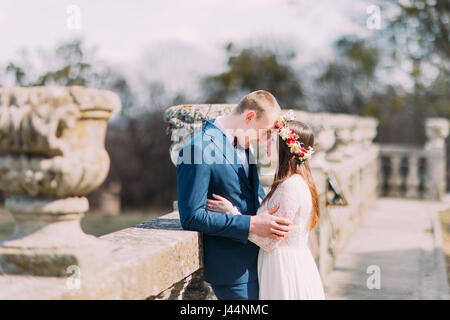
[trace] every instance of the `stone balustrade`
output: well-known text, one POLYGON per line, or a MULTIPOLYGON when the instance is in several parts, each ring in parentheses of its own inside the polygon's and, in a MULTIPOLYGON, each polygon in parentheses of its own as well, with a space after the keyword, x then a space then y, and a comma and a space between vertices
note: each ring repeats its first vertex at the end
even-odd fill
POLYGON ((449 120, 441 118, 431 118, 426 119, 425 128, 427 139, 425 146, 413 146, 394 144, 384 144, 380 146, 379 183, 378 193, 382 196, 413 198, 418 198, 434 200, 441 200, 445 194, 446 188, 446 153, 445 140, 449 133, 449 120))

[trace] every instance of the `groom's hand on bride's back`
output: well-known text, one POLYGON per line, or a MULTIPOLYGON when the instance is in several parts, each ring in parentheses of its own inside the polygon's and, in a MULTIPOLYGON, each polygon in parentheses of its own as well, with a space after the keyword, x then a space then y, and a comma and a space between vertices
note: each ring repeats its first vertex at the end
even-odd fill
POLYGON ((274 239, 281 239, 290 231, 291 220, 285 217, 274 216, 273 214, 279 210, 279 206, 263 211, 258 214, 251 217, 250 224, 250 228, 249 232, 256 234, 260 236, 267 237, 274 239))

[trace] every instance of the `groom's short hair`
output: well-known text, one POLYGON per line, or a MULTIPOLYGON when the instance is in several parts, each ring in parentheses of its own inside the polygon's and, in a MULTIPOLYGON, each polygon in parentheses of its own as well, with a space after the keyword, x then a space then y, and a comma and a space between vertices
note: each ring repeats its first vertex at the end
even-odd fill
POLYGON ((268 110, 272 108, 280 108, 276 99, 270 92, 263 90, 258 90, 248 94, 243 98, 241 100, 235 108, 234 111, 235 113, 240 114, 247 110, 252 110, 256 111, 257 118, 259 118, 268 110))

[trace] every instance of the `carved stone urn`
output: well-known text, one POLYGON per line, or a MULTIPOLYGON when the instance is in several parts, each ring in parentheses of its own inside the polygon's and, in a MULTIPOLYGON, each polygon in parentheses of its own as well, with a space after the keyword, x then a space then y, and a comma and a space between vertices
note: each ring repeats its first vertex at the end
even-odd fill
POLYGON ((0 240, 0 273, 9 274, 23 274, 47 276, 67 276, 68 266, 77 266, 83 271, 91 271, 102 267, 112 249, 110 243, 84 233, 80 225, 80 220, 89 208, 88 200, 83 196, 100 186, 108 174, 110 162, 108 154, 105 149, 105 138, 108 120, 114 111, 121 108, 120 98, 114 93, 107 91, 73 86, 75 87, 34 87, 0 88, 0 188, 6 195, 5 206, 12 214, 15 220, 15 231, 11 238, 0 240))

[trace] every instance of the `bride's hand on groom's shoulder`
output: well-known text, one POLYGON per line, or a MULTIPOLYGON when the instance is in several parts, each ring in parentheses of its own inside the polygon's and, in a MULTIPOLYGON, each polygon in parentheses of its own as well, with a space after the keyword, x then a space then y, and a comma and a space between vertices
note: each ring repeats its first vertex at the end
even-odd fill
POLYGON ((207 210, 222 213, 228 213, 233 212, 234 208, 234 207, 230 201, 223 197, 215 194, 213 194, 213 197, 217 200, 207 199, 206 207, 207 205, 207 210))
POLYGON ((276 216, 272 215, 279 210, 279 204, 276 207, 263 211, 251 217, 250 228, 250 232, 258 235, 264 237, 275 239, 282 239, 290 231, 291 219, 284 217, 276 216))

